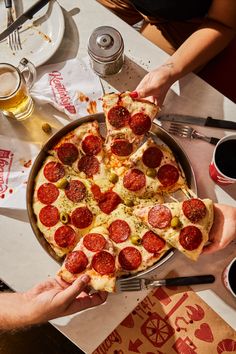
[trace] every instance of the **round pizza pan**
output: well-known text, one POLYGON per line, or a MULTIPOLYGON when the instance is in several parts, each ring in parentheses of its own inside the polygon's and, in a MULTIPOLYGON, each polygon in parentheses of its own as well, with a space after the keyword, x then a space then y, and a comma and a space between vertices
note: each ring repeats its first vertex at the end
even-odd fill
MULTIPOLYGON (((56 144, 57 144, 62 137, 82 124, 91 121, 98 120, 101 134, 105 136, 106 134, 105 117, 103 113, 98 113, 96 114, 86 116, 72 122, 62 128, 51 137, 42 148, 35 160, 31 169, 27 185, 27 191, 26 195, 27 209, 29 220, 34 233, 37 239, 46 252, 56 261, 62 265, 63 259, 56 255, 56 254, 44 237, 37 225, 36 217, 34 213, 32 204, 33 200, 34 188, 35 179, 45 159, 49 155, 48 152, 56 144)), ((188 157, 181 147, 177 142, 166 130, 161 127, 154 120, 151 131, 149 134, 156 142, 160 141, 168 146, 172 151, 185 174, 188 186, 197 195, 197 187, 194 172, 188 157)), ((147 269, 131 275, 128 278, 132 278, 146 275, 166 262, 174 255, 174 251, 171 249, 158 261, 147 269)), ((178 191, 174 197, 179 200, 184 199, 183 193, 178 195, 178 191)))

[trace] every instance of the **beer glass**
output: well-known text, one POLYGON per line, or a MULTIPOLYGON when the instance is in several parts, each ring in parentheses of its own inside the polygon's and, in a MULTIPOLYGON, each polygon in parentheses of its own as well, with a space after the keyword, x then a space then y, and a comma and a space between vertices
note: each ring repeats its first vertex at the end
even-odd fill
POLYGON ((14 118, 20 121, 30 117, 34 109, 34 103, 29 93, 30 89, 34 83, 36 78, 36 69, 32 63, 25 58, 23 58, 20 63, 17 67, 7 63, 0 63, 0 110, 4 115, 9 117, 14 118))

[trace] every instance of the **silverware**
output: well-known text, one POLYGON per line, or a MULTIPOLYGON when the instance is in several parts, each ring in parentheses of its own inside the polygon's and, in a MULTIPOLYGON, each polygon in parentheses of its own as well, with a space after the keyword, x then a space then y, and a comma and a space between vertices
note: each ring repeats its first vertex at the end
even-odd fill
MULTIPOLYGON (((10 50, 14 51, 22 49, 21 44, 19 32, 18 27, 15 30, 8 35, 8 46, 12 49, 10 50)), ((11 25, 13 24, 14 20, 13 15, 12 0, 4 0, 6 9, 7 9, 7 28, 11 25)))
POLYGON ((209 137, 205 135, 200 133, 191 127, 186 125, 184 125, 177 123, 172 122, 170 125, 169 130, 168 128, 169 133, 182 137, 192 139, 200 139, 205 141, 211 144, 216 145, 220 139, 213 137, 209 137))
POLYGON ((158 116, 159 121, 167 121, 185 123, 193 125, 197 125, 211 127, 227 129, 231 129, 236 130, 236 122, 227 120, 219 119, 215 119, 211 117, 204 118, 186 115, 176 114, 166 114, 158 116))
POLYGON ((47 4, 50 0, 39 0, 32 6, 20 16, 5 30, 0 34, 0 41, 1 41, 11 34, 13 32, 25 22, 33 17, 35 13, 36 13, 47 4))
POLYGON ((212 283, 215 281, 215 277, 212 275, 196 275, 198 276, 193 276, 181 277, 162 279, 158 280, 154 280, 143 278, 138 278, 123 280, 118 280, 116 284, 117 291, 123 292, 128 291, 135 291, 146 290, 157 287, 166 286, 184 286, 200 284, 207 284, 212 283))

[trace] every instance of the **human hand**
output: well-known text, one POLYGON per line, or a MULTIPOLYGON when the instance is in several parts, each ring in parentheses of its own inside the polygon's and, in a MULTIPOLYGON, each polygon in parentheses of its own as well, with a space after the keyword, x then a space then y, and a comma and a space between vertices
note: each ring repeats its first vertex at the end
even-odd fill
POLYGON ((228 244, 236 238, 236 208, 229 206, 221 204, 214 204, 214 222, 209 235, 209 240, 211 243, 203 248, 203 254, 209 254, 218 251, 225 248, 228 244))
POLYGON ((30 290, 22 294, 26 304, 26 308, 30 317, 29 320, 29 324, 33 324, 45 322, 51 319, 68 315, 102 304, 107 299, 107 292, 99 292, 89 295, 86 291, 86 287, 90 279, 86 274, 77 279, 70 285, 58 277, 54 279, 49 279, 37 285, 30 290))
POLYGON ((169 89, 175 80, 173 78, 171 73, 172 69, 171 63, 167 63, 150 72, 146 75, 144 77, 139 84, 135 90, 130 94, 134 98, 145 98, 153 102, 161 107, 164 101, 166 95, 169 89))

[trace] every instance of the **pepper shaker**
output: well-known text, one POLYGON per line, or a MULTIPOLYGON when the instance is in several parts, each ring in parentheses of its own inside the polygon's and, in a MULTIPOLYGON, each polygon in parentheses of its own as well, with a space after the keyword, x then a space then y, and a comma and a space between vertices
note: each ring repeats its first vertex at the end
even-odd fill
POLYGON ((95 29, 92 33, 89 39, 88 46, 88 53, 90 57, 90 62, 93 70, 101 77, 111 75, 118 73, 121 69, 123 65, 124 61, 124 44, 123 39, 119 31, 112 27, 108 26, 102 26, 95 29))

